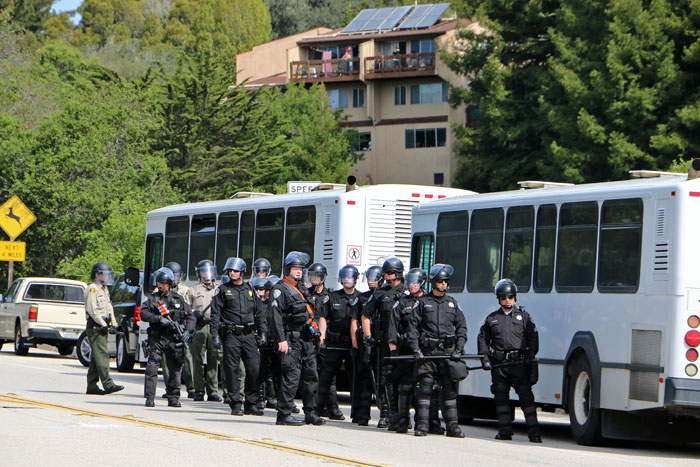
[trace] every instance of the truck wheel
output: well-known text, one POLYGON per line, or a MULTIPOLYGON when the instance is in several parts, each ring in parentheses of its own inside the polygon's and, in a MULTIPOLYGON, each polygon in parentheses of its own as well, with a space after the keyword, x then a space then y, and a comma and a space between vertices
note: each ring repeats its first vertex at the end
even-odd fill
POLYGON ((601 409, 592 407, 592 398, 593 376, 588 359, 583 356, 579 356, 573 363, 568 395, 570 423, 572 434, 576 442, 581 445, 593 445, 600 444, 602 440, 601 429, 601 409))
POLYGON ((19 323, 16 324, 15 330, 14 351, 16 355, 20 356, 24 356, 28 354, 29 349, 26 345, 21 333, 21 327, 19 323))
POLYGON ((135 361, 133 356, 128 353, 127 345, 127 341, 124 336, 117 336, 117 352, 116 359, 117 367, 118 371, 123 372, 131 372, 133 369, 135 361))
POLYGON ((71 343, 65 343, 58 346, 58 350, 59 354, 63 356, 67 356, 71 354, 73 351, 75 346, 71 343))
POLYGON ((84 367, 89 367, 90 363, 91 353, 91 349, 90 344, 85 331, 83 331, 80 336, 77 342, 77 355, 79 360, 84 367))
POLYGON ((0 340, 0 349, 1 351, 4 341, 0 340))

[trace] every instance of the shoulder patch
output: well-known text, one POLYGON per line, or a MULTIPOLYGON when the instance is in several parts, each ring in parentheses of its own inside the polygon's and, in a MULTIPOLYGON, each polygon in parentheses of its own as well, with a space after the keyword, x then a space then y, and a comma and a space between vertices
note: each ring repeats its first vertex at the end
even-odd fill
POLYGON ((450 308, 454 308, 455 307, 454 303, 450 301, 449 303, 448 301, 448 305, 450 308))
POLYGON ((329 300, 329 295, 325 295, 323 298, 323 302, 324 304, 328 302, 329 300))
POLYGON ((280 297, 281 293, 282 292, 278 289, 275 289, 273 293, 273 297, 276 299, 280 297))
POLYGON ((97 293, 97 292, 96 288, 92 287, 90 287, 89 292, 93 294, 97 293))
POLYGON ((349 302, 349 303, 351 306, 355 306, 357 303, 359 299, 360 298, 356 297, 352 299, 349 302))
POLYGON ((523 317, 522 319, 522 315, 519 314, 515 316, 516 319, 522 321, 523 317))

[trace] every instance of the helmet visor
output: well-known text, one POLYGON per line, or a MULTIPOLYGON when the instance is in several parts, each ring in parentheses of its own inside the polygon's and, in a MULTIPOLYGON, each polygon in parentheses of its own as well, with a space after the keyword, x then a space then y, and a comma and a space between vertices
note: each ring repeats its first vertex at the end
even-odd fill
POLYGON ((371 268, 367 270, 366 274, 366 278, 367 282, 378 282, 382 273, 382 269, 380 268, 371 268))
POLYGON ((103 285, 110 286, 114 284, 114 274, 112 270, 110 269, 102 269, 97 272, 97 278, 103 285))
POLYGON ((246 267, 245 261, 238 257, 234 257, 228 259, 225 266, 225 270, 232 270, 241 272, 245 271, 246 267))
POLYGON ((409 272, 406 276, 406 284, 409 286, 414 285, 421 286, 424 280, 424 276, 423 278, 421 273, 409 272))
POLYGON ((198 271, 199 279, 203 281, 214 280, 216 276, 216 267, 213 265, 206 265, 199 268, 198 271))
POLYGON ((338 281, 345 287, 354 287, 358 275, 357 271, 350 268, 342 268, 339 272, 338 281))
POLYGON ((314 285, 318 285, 324 282, 326 274, 325 273, 321 271, 314 270, 312 271, 308 271, 308 275, 310 282, 314 285))

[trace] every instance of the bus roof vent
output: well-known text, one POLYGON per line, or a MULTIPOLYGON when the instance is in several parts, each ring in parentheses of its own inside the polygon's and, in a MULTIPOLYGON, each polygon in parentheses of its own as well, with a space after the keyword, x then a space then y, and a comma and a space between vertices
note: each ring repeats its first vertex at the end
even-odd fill
POLYGON ((259 197, 272 196, 274 195, 270 193, 254 192, 242 191, 234 194, 229 198, 232 199, 239 199, 246 198, 259 197))
POLYGON ((522 189, 546 188, 557 187, 573 186, 573 184, 569 183, 556 182, 538 181, 520 181, 516 183, 518 183, 522 189))
POLYGON ((668 172, 645 170, 633 170, 629 172, 632 178, 654 178, 674 176, 686 176, 686 174, 680 173, 668 172))
POLYGON ((328 190, 341 189, 346 189, 346 184, 326 183, 322 183, 317 186, 311 189, 313 190, 310 191, 321 191, 328 190))

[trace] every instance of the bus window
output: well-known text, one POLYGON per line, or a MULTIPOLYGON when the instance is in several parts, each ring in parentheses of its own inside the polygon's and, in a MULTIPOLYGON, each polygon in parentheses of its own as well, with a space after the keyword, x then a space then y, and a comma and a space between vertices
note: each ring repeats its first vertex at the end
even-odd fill
POLYGON ((506 228, 504 253, 503 276, 512 279, 516 284, 520 293, 529 291, 531 278, 534 229, 534 208, 531 206, 509 207, 506 218, 506 228))
POLYGON ((630 199, 610 200, 603 202, 600 235, 598 274, 598 290, 603 293, 634 293, 638 290, 641 255, 642 224, 643 212, 643 203, 640 198, 630 199))
POLYGON ((189 237, 189 216, 169 217, 166 222, 165 239, 164 264, 171 262, 177 262, 181 267, 183 271, 187 270, 188 249, 189 237))
MULTIPOLYGON (((307 253, 313 260, 314 256, 315 228, 316 210, 315 206, 299 206, 297 207, 290 207, 287 211, 285 242, 285 255, 292 251, 299 251, 307 253)), ((282 272, 277 270, 276 275, 282 272)))
POLYGON ((242 258, 250 269, 252 272, 253 256, 254 251, 253 249, 255 237, 255 213, 251 210, 242 212, 240 223, 240 243, 238 256, 242 258))
POLYGON ((534 277, 533 286, 535 293, 547 293, 551 292, 553 285, 556 236, 557 214, 556 206, 552 204, 539 206, 537 214, 536 241, 535 242, 534 277))
POLYGON ((234 257, 238 256, 238 212, 227 212, 219 214, 218 224, 216 246, 216 261, 217 273, 222 274, 226 261, 230 257, 234 257))
POLYGON ((469 243, 467 285, 469 292, 493 292, 495 284, 501 277, 500 271, 504 216, 502 208, 476 210, 472 213, 469 243))
MULTIPOLYGON (((257 214, 257 223, 255 237, 255 258, 267 258, 271 264, 271 271, 281 271, 282 267, 282 258, 284 234, 284 209, 280 208, 278 209, 269 209, 259 210, 257 214)), ((250 263, 252 269, 252 262, 250 263)))
POLYGON ((204 214, 200 215, 193 215, 191 223, 191 231, 189 261, 189 279, 197 281, 196 268, 197 264, 202 260, 208 259, 213 261, 216 236, 216 218, 215 214, 204 214))
MULTIPOLYGON (((450 264, 455 269, 448 290, 450 292, 462 292, 464 288, 466 273, 466 263, 468 220, 468 215, 467 211, 458 211, 454 212, 441 213, 438 218, 435 251, 435 263, 443 263, 450 264)), ((426 273, 430 272, 428 267, 426 273)))
POLYGON ((594 286, 598 222, 598 204, 594 202, 564 203, 560 209, 558 242, 556 264, 556 286, 557 292, 572 292, 587 293, 592 291, 594 286))
MULTIPOLYGON (((145 257, 144 280, 144 284, 149 284, 153 289, 156 285, 152 276, 155 271, 160 268, 163 263, 162 261, 163 247, 163 239, 162 235, 148 235, 146 239, 145 257)), ((145 286, 145 291, 150 292, 147 286, 145 286)))
POLYGON ((428 233, 429 234, 418 234, 414 235, 411 259, 411 268, 417 267, 422 269, 427 272, 433 264, 434 240, 432 234, 428 233))

